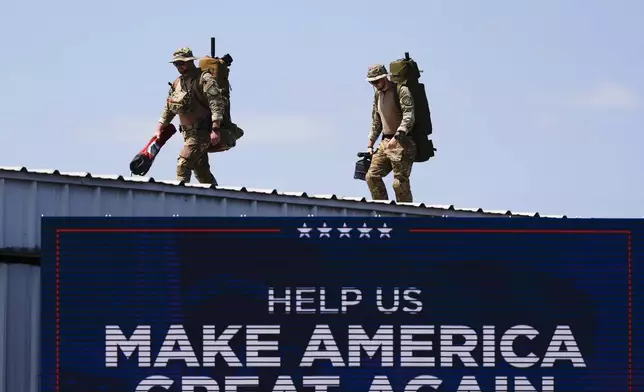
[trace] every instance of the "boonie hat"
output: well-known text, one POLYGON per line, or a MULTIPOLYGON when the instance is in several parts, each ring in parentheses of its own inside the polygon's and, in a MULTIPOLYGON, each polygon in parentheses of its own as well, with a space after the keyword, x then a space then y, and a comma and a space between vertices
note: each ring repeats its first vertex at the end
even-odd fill
POLYGON ((198 59, 198 58, 194 56, 192 51, 189 47, 184 47, 177 50, 173 53, 173 59, 169 62, 172 63, 179 61, 190 61, 198 59))
POLYGON ((377 64, 369 67, 366 80, 367 82, 371 82, 379 80, 384 78, 388 76, 388 74, 387 70, 385 66, 381 64, 377 64))

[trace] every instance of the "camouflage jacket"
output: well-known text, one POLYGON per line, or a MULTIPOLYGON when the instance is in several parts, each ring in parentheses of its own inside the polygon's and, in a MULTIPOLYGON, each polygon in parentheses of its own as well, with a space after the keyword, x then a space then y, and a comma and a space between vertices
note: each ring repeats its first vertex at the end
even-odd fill
POLYGON ((205 118, 214 121, 222 120, 224 116, 224 109, 226 105, 225 99, 214 77, 209 72, 202 72, 198 67, 193 72, 183 75, 174 80, 169 91, 166 99, 166 103, 160 116, 159 123, 167 125, 173 120, 176 115, 179 115, 181 124, 191 124, 199 121, 205 118))
MULTIPOLYGON (((398 106, 402 115, 402 119, 398 127, 397 131, 401 131, 407 133, 413 129, 415 121, 415 110, 414 101, 409 89, 409 88, 403 85, 394 84, 393 89, 394 87, 396 93, 398 106)), ((383 129, 383 123, 378 110, 379 101, 382 94, 378 91, 376 91, 374 98, 372 109, 372 123, 369 135, 369 140, 374 141, 379 137, 383 129)))

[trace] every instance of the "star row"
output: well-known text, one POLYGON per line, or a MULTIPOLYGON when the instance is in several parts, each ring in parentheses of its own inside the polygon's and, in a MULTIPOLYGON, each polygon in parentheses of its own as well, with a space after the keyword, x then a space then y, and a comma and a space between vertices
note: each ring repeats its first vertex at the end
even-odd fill
MULTIPOLYGON (((365 222, 362 227, 356 228, 359 233, 359 238, 371 238, 371 231, 376 230, 380 233, 380 238, 390 238, 390 233, 393 229, 388 227, 385 222, 381 228, 368 228, 365 222)), ((322 227, 316 228, 319 233, 319 238, 330 238, 331 234, 330 234, 334 228, 328 227, 326 223, 323 223, 322 227)), ((345 222, 343 226, 336 229, 340 233, 339 238, 351 238, 351 232, 355 229, 348 227, 345 222)), ((299 238, 311 238, 311 233, 315 228, 309 228, 304 222, 303 226, 297 229, 300 233, 299 238)), ((378 236, 378 233, 374 234, 378 236)))

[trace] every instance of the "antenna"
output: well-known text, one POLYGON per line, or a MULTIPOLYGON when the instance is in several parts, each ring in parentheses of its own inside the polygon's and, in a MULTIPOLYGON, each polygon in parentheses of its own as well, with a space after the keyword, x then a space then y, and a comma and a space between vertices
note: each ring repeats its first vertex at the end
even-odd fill
POLYGON ((215 37, 211 37, 211 57, 214 58, 215 58, 215 37))

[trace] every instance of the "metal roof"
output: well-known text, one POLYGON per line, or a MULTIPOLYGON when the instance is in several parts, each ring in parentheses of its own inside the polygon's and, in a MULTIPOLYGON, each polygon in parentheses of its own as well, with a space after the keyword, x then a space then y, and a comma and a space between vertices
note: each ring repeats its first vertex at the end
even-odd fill
POLYGON ((0 392, 35 392, 40 391, 40 334, 41 330, 40 315, 40 268, 32 265, 6 264, 0 255, 0 392))
POLYGON ((521 212, 506 210, 486 210, 482 208, 458 207, 451 205, 436 205, 421 203, 397 203, 393 201, 381 201, 369 200, 363 197, 344 197, 333 194, 319 195, 310 195, 305 192, 281 192, 275 189, 261 189, 245 187, 230 187, 157 180, 151 177, 126 177, 119 175, 104 175, 85 172, 64 172, 54 169, 29 169, 25 167, 6 167, 0 166, 0 179, 13 175, 18 175, 21 179, 45 182, 61 182, 70 181, 89 186, 132 188, 149 191, 156 191, 194 195, 232 198, 233 197, 245 199, 269 196, 277 197, 285 203, 294 204, 299 199, 298 204, 312 204, 317 205, 324 200, 335 201, 334 205, 340 204, 346 208, 369 209, 375 211, 391 212, 398 215, 469 216, 509 216, 556 218, 566 218, 566 215, 544 215, 537 212, 521 212))
POLYGON ((544 217, 536 213, 520 213, 508 211, 493 211, 480 208, 461 208, 450 205, 432 205, 421 203, 397 203, 393 201, 374 201, 363 198, 342 197, 334 195, 310 195, 304 192, 282 192, 272 189, 260 189, 190 184, 174 181, 159 181, 152 178, 136 177, 128 178, 118 175, 99 175, 87 173, 68 173, 55 170, 31 170, 24 167, 0 167, 0 253, 21 255, 30 254, 37 256, 40 246, 41 217, 62 217, 73 216, 94 217, 183 216, 220 217, 258 216, 303 217, 359 216, 386 217, 404 216, 411 217, 429 216, 440 217, 544 217))

